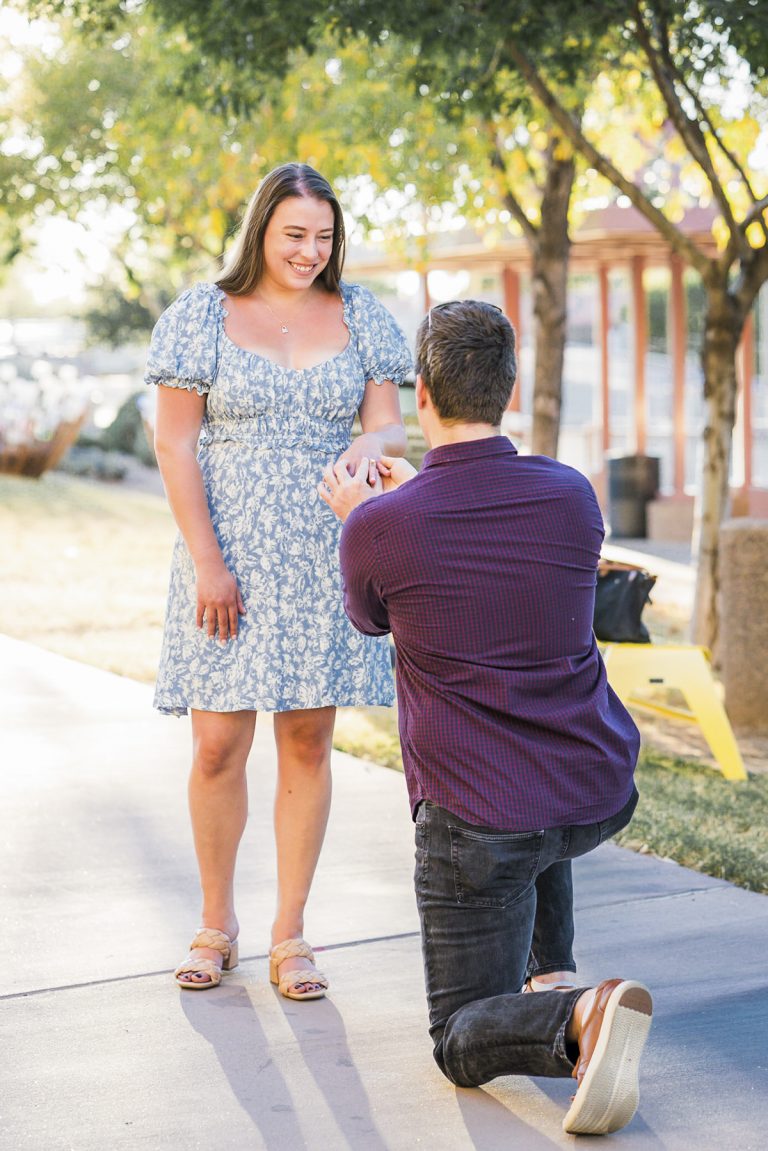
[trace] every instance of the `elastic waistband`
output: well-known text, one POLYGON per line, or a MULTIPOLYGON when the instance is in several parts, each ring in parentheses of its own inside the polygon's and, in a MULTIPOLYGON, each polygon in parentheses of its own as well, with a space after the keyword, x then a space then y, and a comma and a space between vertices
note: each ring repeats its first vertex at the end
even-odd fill
POLYGON ((248 432, 236 430, 221 430, 214 433, 204 432, 200 440, 200 449, 230 445, 236 445, 258 453, 278 452, 297 449, 319 453, 325 456, 339 455, 350 445, 348 436, 330 437, 323 435, 314 435, 298 432, 294 434, 276 434, 248 432))

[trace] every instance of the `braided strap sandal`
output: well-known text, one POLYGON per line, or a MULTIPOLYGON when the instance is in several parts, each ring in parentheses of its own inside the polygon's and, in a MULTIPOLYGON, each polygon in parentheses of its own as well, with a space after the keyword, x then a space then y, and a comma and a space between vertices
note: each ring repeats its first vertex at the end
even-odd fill
POLYGON ((210 959, 201 957, 190 957, 177 967, 174 974, 177 983, 181 988, 191 990, 203 990, 210 989, 220 984, 223 972, 229 972, 238 965, 238 940, 233 940, 225 933, 212 928, 200 927, 190 945, 190 951, 196 948, 209 948, 222 954, 222 966, 210 959), (210 978, 205 981, 180 978, 185 974, 206 973, 210 978))
POLYGON ((283 941, 271 949, 269 957, 269 973, 270 981, 277 986, 281 995, 292 1000, 316 999, 324 997, 329 985, 328 979, 320 971, 303 969, 287 971, 282 977, 278 974, 279 965, 289 958, 305 958, 314 964, 315 958, 311 948, 302 938, 294 938, 283 941), (301 987, 306 987, 317 984, 322 988, 300 991, 301 987))

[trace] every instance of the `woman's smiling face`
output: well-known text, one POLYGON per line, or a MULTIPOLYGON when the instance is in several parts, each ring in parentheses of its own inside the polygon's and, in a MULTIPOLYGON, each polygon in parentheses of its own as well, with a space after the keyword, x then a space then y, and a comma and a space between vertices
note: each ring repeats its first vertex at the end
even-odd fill
POLYGON ((284 289, 306 287, 312 284, 328 263, 333 250, 334 222, 333 211, 329 203, 309 196, 284 198, 277 206, 264 232, 264 279, 284 289))

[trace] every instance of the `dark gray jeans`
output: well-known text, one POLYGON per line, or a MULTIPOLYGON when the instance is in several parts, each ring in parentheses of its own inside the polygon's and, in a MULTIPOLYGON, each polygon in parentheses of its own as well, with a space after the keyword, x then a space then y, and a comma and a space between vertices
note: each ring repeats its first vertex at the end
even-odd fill
POLYGON ((571 859, 557 861, 537 875, 535 883, 535 913, 531 949, 526 974, 526 978, 557 971, 577 971, 572 950, 574 934, 572 870, 571 859))
POLYGON ((577 1052, 566 1043, 565 1031, 575 1003, 585 987, 573 991, 519 994, 525 978, 531 971, 574 969, 569 959, 573 927, 569 861, 594 849, 629 823, 638 800, 636 789, 627 804, 614 816, 602 822, 527 833, 513 833, 473 826, 427 800, 420 804, 416 816, 416 853, 415 888, 421 923, 426 986, 435 1059, 446 1076, 458 1086, 477 1086, 501 1075, 571 1076, 577 1052), (553 906, 537 915, 537 898, 545 898, 548 891, 555 899, 553 906), (534 942, 534 935, 547 935, 538 945, 534 942))

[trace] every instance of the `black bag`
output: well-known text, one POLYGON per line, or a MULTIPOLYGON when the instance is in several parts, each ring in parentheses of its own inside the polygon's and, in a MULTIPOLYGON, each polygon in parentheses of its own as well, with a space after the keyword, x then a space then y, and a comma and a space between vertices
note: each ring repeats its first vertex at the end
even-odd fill
POLYGON ((650 643, 650 634, 640 618, 645 604, 650 601, 650 594, 657 579, 646 570, 630 566, 602 563, 598 572, 593 625, 595 634, 598 640, 609 642, 650 643))

